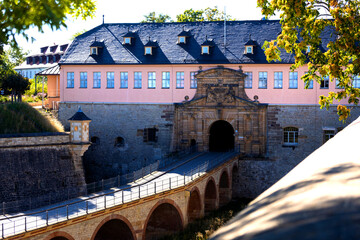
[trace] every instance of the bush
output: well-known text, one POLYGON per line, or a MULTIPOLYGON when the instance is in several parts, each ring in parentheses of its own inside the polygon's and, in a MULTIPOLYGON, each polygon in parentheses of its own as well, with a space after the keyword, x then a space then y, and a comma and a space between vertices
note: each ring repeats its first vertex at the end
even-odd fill
MULTIPOLYGON (((29 79, 31 86, 30 84, 30 89, 26 91, 25 90, 25 95, 30 96, 34 96, 35 94, 35 79, 29 79)), ((38 78, 36 87, 37 93, 42 93, 42 81, 41 79, 39 80, 38 78)), ((44 82, 44 93, 47 93, 47 79, 45 79, 44 82)))

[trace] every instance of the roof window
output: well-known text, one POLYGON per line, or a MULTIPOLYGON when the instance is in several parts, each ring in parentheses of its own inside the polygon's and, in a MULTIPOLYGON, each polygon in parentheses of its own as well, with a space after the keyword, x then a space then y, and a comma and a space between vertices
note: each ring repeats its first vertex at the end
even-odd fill
POLYGON ((129 30, 129 29, 128 27, 128 32, 124 35, 122 36, 123 38, 123 44, 126 45, 132 45, 133 41, 133 38, 134 40, 136 36, 136 32, 132 31, 129 30))
POLYGON ((97 41, 95 36, 95 40, 90 46, 90 55, 99 55, 100 53, 100 49, 104 47, 104 42, 102 41, 97 41))
POLYGON ((206 38, 206 39, 204 43, 202 44, 201 45, 201 54, 204 55, 208 55, 212 52, 209 51, 211 50, 210 48, 214 46, 214 42, 213 39, 207 39, 207 35, 206 38))
POLYGON ((186 42, 187 38, 191 36, 190 31, 185 31, 184 27, 183 26, 183 31, 179 34, 178 35, 178 42, 176 43, 181 44, 186 44, 186 42))
POLYGON ((144 55, 153 55, 153 49, 157 47, 157 42, 156 40, 152 41, 150 38, 150 36, 148 41, 144 46, 144 55))
POLYGON ((244 54, 254 54, 254 48, 257 44, 256 45, 256 41, 254 41, 251 39, 251 35, 249 35, 249 39, 245 44, 245 50, 244 54))

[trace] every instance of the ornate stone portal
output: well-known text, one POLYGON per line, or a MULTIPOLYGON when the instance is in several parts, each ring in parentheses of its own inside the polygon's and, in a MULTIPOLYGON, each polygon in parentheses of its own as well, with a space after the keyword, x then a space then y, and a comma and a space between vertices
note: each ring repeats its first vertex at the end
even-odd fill
POLYGON ((266 151, 266 118, 267 104, 260 104, 256 98, 252 102, 245 93, 244 84, 245 75, 241 69, 237 70, 220 67, 204 71, 200 71, 196 76, 198 80, 198 86, 196 94, 192 100, 175 104, 175 110, 173 146, 173 150, 180 151, 195 148, 199 151, 225 151, 234 149, 244 154, 254 156, 265 155, 266 151))

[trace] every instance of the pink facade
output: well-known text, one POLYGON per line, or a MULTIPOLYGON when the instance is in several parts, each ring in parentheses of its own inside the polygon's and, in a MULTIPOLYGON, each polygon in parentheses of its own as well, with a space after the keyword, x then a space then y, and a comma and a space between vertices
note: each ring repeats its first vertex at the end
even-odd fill
MULTIPOLYGON (((62 65, 60 76, 60 89, 62 102, 97 102, 120 103, 174 103, 183 101, 186 95, 190 100, 194 96, 196 89, 190 89, 190 73, 198 71, 200 66, 205 70, 211 68, 217 67, 218 65, 182 65, 177 65, 62 65), (134 89, 134 72, 142 72, 142 84, 141 89, 134 89), (162 88, 162 72, 170 72, 170 87, 167 89, 162 88), (176 72, 184 72, 184 88, 180 89, 176 87, 176 72), (93 88, 93 72, 101 72, 101 88, 93 88), (128 72, 128 88, 120 88, 120 72, 128 72), (148 72, 155 72, 156 76, 156 84, 155 88, 148 88, 148 72), (74 88, 67 88, 67 72, 74 72, 74 88), (87 88, 80 88, 80 72, 87 72, 87 88), (107 72, 114 72, 114 88, 107 88, 107 72)), ((295 70, 298 74, 297 88, 289 88, 289 82, 290 64, 241 64, 243 72, 252 72, 252 87, 245 90, 251 100, 257 94, 261 103, 278 104, 317 104, 320 95, 326 95, 330 91, 336 91, 335 82, 329 81, 329 89, 321 89, 319 83, 314 82, 313 89, 305 89, 304 84, 301 78, 307 70, 306 66, 295 70), (267 72, 267 88, 259 88, 259 72, 267 72), (282 88, 274 88, 274 72, 282 72, 282 88)), ((239 64, 223 66, 228 68, 239 69, 239 64)))

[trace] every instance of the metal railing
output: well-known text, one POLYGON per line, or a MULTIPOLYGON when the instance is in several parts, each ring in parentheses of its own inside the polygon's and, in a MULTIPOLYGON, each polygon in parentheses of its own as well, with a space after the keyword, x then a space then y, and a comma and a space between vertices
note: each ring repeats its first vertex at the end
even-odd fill
POLYGON ((0 218, 0 235, 2 239, 11 236, 64 221, 101 210, 126 203, 176 188, 184 186, 203 175, 209 170, 214 168, 235 155, 233 152, 228 152, 214 159, 210 159, 205 162, 194 167, 188 171, 174 177, 166 178, 165 175, 141 184, 121 189, 112 189, 100 194, 93 194, 82 199, 74 199, 70 202, 66 204, 49 208, 40 209, 39 211, 28 214, 20 214, 9 217, 4 216, 0 218))

